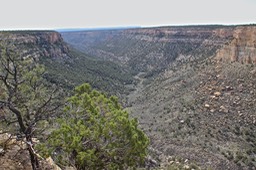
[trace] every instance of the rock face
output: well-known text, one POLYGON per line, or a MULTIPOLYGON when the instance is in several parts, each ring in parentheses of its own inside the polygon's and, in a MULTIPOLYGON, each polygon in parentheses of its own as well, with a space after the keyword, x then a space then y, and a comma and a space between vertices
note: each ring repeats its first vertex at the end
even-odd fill
POLYGON ((183 27, 169 27, 149 28, 145 28, 121 30, 115 30, 71 32, 61 33, 65 41, 77 48, 92 56, 106 60, 110 60, 129 67, 137 71, 153 71, 160 68, 163 69, 168 68, 173 61, 184 62, 215 55, 216 50, 220 48, 229 41, 230 36, 231 38, 232 27, 214 26, 185 26, 183 27))
POLYGON ((63 40, 60 34, 56 32, 52 31, 10 31, 6 32, 0 32, 0 43, 3 44, 11 45, 15 46, 17 50, 25 56, 32 56, 35 58, 44 57, 63 58, 68 57, 69 48, 63 40))
POLYGON ((232 37, 233 37, 231 41, 220 49, 217 54, 216 57, 219 61, 223 60, 225 61, 229 61, 233 62, 238 61, 238 62, 250 64, 251 63, 256 63, 256 26, 239 26, 234 29, 232 37))
POLYGON ((237 61, 245 63, 256 63, 256 26, 216 26, 185 26, 169 27, 147 28, 141 28, 122 30, 87 31, 75 32, 66 32, 61 33, 64 39, 75 47, 92 56, 103 59, 112 61, 129 67, 139 72, 144 71, 155 71, 159 69, 167 69, 175 60, 179 63, 215 56, 220 61, 237 61))

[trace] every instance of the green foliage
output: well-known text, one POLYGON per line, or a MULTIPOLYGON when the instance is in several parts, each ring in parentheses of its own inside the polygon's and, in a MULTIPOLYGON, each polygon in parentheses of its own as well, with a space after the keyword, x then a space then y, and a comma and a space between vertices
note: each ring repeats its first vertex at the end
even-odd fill
POLYGON ((43 78, 45 73, 45 70, 43 66, 35 62, 32 57, 24 57, 18 53, 11 47, 6 44, 1 46, 0 52, 0 77, 1 89, 0 100, 2 105, 7 109, 12 110, 16 110, 15 116, 11 114, 6 116, 6 120, 13 121, 13 119, 17 118, 17 114, 21 117, 19 121, 24 121, 18 123, 26 124, 27 127, 31 127, 35 125, 39 120, 45 119, 53 113, 57 107, 59 102, 53 101, 57 95, 54 91, 53 85, 49 85, 43 78))
POLYGON ((85 82, 90 84, 93 88, 110 93, 114 95, 127 94, 129 90, 126 85, 130 84, 134 84, 132 75, 124 68, 110 61, 105 61, 97 59, 90 57, 85 54, 71 48, 70 55, 74 57, 60 60, 52 60, 52 58, 41 58, 41 63, 45 65, 48 72, 46 76, 49 81, 69 89, 73 89, 76 86, 81 84, 85 82))
POLYGON ((5 131, 12 130, 8 133, 15 134, 19 134, 22 140, 26 140, 31 161, 32 169, 39 169, 39 163, 33 147, 34 147, 32 137, 38 137, 38 134, 42 133, 43 125, 41 121, 44 121, 56 116, 57 111, 60 105, 61 101, 57 96, 58 96, 55 89, 53 85, 49 85, 43 77, 45 72, 43 66, 36 63, 33 57, 25 56, 17 52, 17 50, 11 45, 7 43, 0 43, 0 86, 1 84, 0 92, 0 108, 4 110, 4 112, 9 113, 4 115, 3 123, 7 126, 5 131), (19 126, 14 129, 13 126, 8 126, 9 125, 13 125, 16 122, 19 126), (41 124, 41 127, 37 126, 41 124))
POLYGON ((124 110, 118 102, 118 98, 113 96, 108 97, 98 91, 94 90, 87 84, 84 84, 75 88, 75 95, 68 99, 68 104, 65 108, 65 115, 60 121, 59 128, 52 132, 49 139, 42 149, 48 147, 48 151, 43 154, 54 156, 54 152, 62 156, 57 158, 58 164, 69 164, 74 165, 79 169, 124 169, 128 167, 134 167, 144 163, 144 160, 147 154, 147 147, 149 143, 149 139, 147 137, 138 127, 138 123, 136 119, 129 118, 128 112, 124 110))

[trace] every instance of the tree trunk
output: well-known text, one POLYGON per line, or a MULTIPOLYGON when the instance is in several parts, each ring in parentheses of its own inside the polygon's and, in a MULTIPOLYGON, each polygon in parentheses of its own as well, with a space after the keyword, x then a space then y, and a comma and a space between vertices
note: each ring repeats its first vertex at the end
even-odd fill
POLYGON ((34 150, 33 145, 32 137, 31 135, 32 129, 33 128, 29 127, 26 128, 23 121, 21 114, 21 112, 12 106, 10 104, 9 109, 16 115, 20 128, 21 132, 26 135, 26 140, 30 156, 32 168, 33 170, 37 170, 39 167, 39 162, 34 150))
POLYGON ((31 133, 31 129, 32 128, 28 129, 26 136, 26 140, 30 156, 31 163, 32 167, 33 170, 38 170, 39 168, 39 163, 38 158, 35 152, 33 147, 33 143, 32 138, 30 134, 31 133))

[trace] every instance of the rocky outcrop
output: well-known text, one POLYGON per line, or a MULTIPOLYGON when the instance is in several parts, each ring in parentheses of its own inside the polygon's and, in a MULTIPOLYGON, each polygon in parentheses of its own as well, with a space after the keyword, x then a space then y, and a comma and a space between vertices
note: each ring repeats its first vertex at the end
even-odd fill
POLYGON ((27 57, 32 56, 37 59, 40 57, 64 58, 68 57, 69 49, 59 33, 52 31, 9 31, 5 32, 0 32, 0 42, 1 44, 10 45, 14 46, 21 54, 27 57))
POLYGON ((234 28, 230 27, 216 26, 181 26, 179 27, 169 27, 147 28, 141 28, 121 30, 88 31, 76 32, 71 32, 61 33, 65 41, 77 48, 92 56, 106 60, 109 60, 126 66, 138 72, 152 71, 153 72, 159 69, 167 69, 173 61, 184 62, 215 55, 216 50, 226 44, 230 37, 230 31, 234 28))
POLYGON ((141 28, 121 30, 86 31, 61 33, 64 39, 78 49, 92 56, 106 60, 110 60, 129 67, 139 72, 144 71, 154 71, 160 68, 167 69, 173 61, 184 62, 214 56, 220 61, 238 61, 244 63, 256 63, 256 26, 251 25, 235 26, 207 25, 209 26, 177 26, 167 27, 141 28))
MULTIPOLYGON (((3 133, 0 129, 0 169, 3 170, 18 170, 16 169, 25 170, 32 170, 30 160, 29 154, 27 150, 27 145, 22 138, 22 140, 17 140, 16 136, 14 136, 8 133, 3 133)), ((56 164, 50 156, 46 159, 42 158, 38 153, 37 155, 39 159, 39 166, 41 170, 61 170, 61 168, 57 165, 56 164)), ((74 168, 70 167, 69 168, 70 170, 74 170, 74 168)), ((34 138, 37 142, 39 142, 38 140, 34 138)))
POLYGON ((233 37, 231 41, 218 51, 216 57, 219 61, 224 61, 239 62, 249 64, 253 63, 256 64, 256 26, 239 26, 234 29, 232 37, 233 37))

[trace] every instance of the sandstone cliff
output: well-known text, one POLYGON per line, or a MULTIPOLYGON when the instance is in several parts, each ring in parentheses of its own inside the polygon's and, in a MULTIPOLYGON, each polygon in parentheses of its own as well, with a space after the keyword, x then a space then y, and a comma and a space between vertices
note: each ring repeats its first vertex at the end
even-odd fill
POLYGON ((61 33, 64 39, 75 47, 92 56, 103 59, 112 61, 129 67, 138 72, 143 71, 154 71, 160 68, 167 69, 173 61, 184 62, 215 56, 218 60, 229 61, 237 61, 245 63, 256 63, 256 56, 255 46, 256 41, 256 27, 248 25, 242 26, 226 26, 214 25, 212 26, 186 26, 146 28, 119 30, 90 31, 72 32, 61 33))
POLYGON ((69 56, 68 55, 69 49, 59 33, 52 31, 9 31, 5 32, 0 32, 0 43, 3 44, 11 45, 17 49, 22 55, 27 56, 33 56, 37 60, 40 56, 41 57, 64 58, 69 56))
POLYGON ((159 69, 166 69, 175 61, 180 62, 184 62, 207 57, 215 55, 217 50, 227 43, 232 37, 232 33, 233 27, 215 26, 184 26, 182 27, 169 27, 149 28, 145 28, 121 30, 88 31, 61 33, 65 41, 77 48, 92 56, 103 59, 113 61, 128 67, 138 72, 145 71, 155 71, 159 69))
POLYGON ((219 61, 223 60, 224 61, 232 61, 230 62, 238 61, 238 62, 250 64, 251 63, 256 63, 256 26, 240 26, 235 28, 232 32, 232 40, 218 51, 216 57, 219 61))

